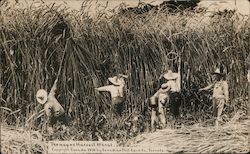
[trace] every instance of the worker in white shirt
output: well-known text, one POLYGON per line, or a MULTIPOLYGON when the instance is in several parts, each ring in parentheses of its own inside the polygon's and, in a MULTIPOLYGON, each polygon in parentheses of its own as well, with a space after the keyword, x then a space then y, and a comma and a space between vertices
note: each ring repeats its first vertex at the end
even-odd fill
POLYGON ((151 116, 151 130, 154 131, 156 130, 156 124, 159 117, 159 120, 161 128, 165 128, 166 124, 165 105, 168 101, 169 97, 165 90, 164 92, 164 87, 162 87, 150 98, 151 116))
POLYGON ((67 124, 67 118, 65 117, 65 113, 64 109, 55 97, 55 93, 57 84, 57 80, 56 80, 53 85, 49 94, 49 96, 46 90, 42 89, 38 90, 36 94, 36 98, 39 103, 43 105, 44 105, 44 110, 47 117, 47 121, 48 127, 47 125, 47 130, 49 133, 53 133, 53 125, 58 121, 62 122, 62 124, 67 124))
POLYGON ((216 116, 215 125, 217 128, 219 123, 219 122, 221 119, 220 117, 222 113, 224 106, 224 104, 228 102, 229 98, 228 85, 227 80, 226 82, 223 78, 224 74, 222 73, 221 72, 219 68, 217 68, 213 74, 213 78, 214 82, 206 87, 204 88, 199 89, 199 91, 205 90, 209 90, 209 89, 213 88, 213 93, 212 97, 213 103, 213 114, 215 118, 216 116))
POLYGON ((172 72, 172 70, 167 70, 169 71, 162 76, 167 80, 167 83, 165 83, 161 86, 165 88, 164 92, 165 91, 168 92, 169 97, 170 113, 177 119, 179 115, 179 110, 181 103, 181 95, 180 90, 181 92, 180 83, 180 72, 176 73, 172 72))
POLYGON ((167 81, 167 83, 162 84, 160 89, 150 98, 151 102, 151 104, 156 104, 156 106, 151 105, 152 109, 151 118, 151 127, 154 131, 155 129, 155 125, 157 117, 157 113, 159 116, 159 119, 163 128, 165 127, 166 121, 165 111, 164 108, 166 103, 169 103, 170 107, 170 112, 177 118, 178 114, 179 116, 180 98, 180 73, 173 73, 172 70, 168 70, 163 76, 167 81), (158 103, 155 103, 156 98, 158 98, 158 103), (158 113, 157 112, 156 107, 158 107, 158 113))
POLYGON ((99 91, 105 91, 110 92, 111 96, 111 103, 113 112, 121 116, 123 110, 124 102, 124 91, 125 81, 124 79, 129 77, 126 75, 118 74, 118 75, 113 77, 109 77, 108 80, 113 84, 111 85, 106 86, 95 88, 95 89, 99 91))

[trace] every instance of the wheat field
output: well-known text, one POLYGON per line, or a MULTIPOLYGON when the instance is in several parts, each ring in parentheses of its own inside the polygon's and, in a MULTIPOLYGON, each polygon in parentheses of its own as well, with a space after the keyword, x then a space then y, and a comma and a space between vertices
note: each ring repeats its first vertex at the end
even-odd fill
MULTIPOLYGON (((211 80, 211 73, 216 65, 223 66, 229 86, 230 100, 226 105, 223 114, 223 120, 226 124, 239 110, 245 117, 247 110, 247 101, 246 97, 248 91, 246 75, 249 63, 250 41, 250 22, 249 17, 241 15, 233 11, 225 11, 215 12, 212 16, 204 17, 203 12, 195 11, 184 11, 180 13, 160 12, 150 11, 143 14, 122 14, 118 12, 122 7, 107 13, 105 9, 101 10, 94 16, 88 14, 87 9, 84 5, 80 11, 72 11, 60 6, 42 4, 32 7, 6 10, 4 16, 4 22, 0 22, 1 82, 0 92, 1 96, 1 124, 5 126, 5 130, 13 130, 12 127, 37 132, 42 136, 42 140, 56 139, 65 140, 114 140, 123 143, 140 133, 149 131, 150 111, 147 100, 160 86, 162 81, 157 78, 169 67, 181 67, 182 83, 182 93, 181 122, 186 125, 197 123, 209 125, 212 113, 210 96, 210 92, 198 93, 198 89, 207 85, 211 80), (57 98, 64 108, 71 120, 68 130, 61 132, 58 125, 58 132, 53 136, 47 136, 43 123, 45 119, 42 111, 42 107, 36 100, 35 95, 37 90, 41 88, 49 90, 57 76, 59 77, 58 83, 57 98), (114 118, 110 113, 110 95, 96 92, 93 88, 107 84, 107 78, 118 73, 128 74, 129 78, 126 82, 125 108, 123 116, 119 119, 114 118), (134 116, 141 116, 140 131, 132 135, 128 124, 134 116), (172 53, 178 57, 171 58, 172 53), (61 65, 61 70, 58 75, 58 70, 61 65)), ((43 151, 44 146, 39 146, 38 150, 43 151)), ((34 147, 29 150, 34 152, 34 147)))

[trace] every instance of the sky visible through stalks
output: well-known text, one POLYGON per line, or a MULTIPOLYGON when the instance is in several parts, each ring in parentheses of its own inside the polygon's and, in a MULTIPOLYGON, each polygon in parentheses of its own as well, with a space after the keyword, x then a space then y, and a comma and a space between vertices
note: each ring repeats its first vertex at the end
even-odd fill
MULTIPOLYGON (((200 4, 199 2, 199 7, 207 7, 209 11, 213 11, 227 9, 234 9, 238 10, 241 14, 248 15, 250 14, 250 5, 248 0, 201 0, 200 4)), ((113 8, 118 6, 122 3, 126 4, 128 6, 133 7, 137 6, 139 1, 137 0, 91 0, 89 4, 91 4, 90 9, 89 11, 93 13, 95 12, 96 7, 106 7, 107 5, 107 9, 113 9, 113 8)), ((45 0, 43 1, 47 4, 54 3, 58 5, 64 5, 70 8, 70 9, 74 9, 79 10, 83 1, 84 0, 45 0)), ((141 0, 141 2, 145 3, 149 3, 154 5, 158 5, 164 1, 165 0, 141 0)), ((20 7, 24 7, 35 2, 32 0, 27 0, 23 1, 20 1, 20 7)), ((15 2, 14 0, 10 0, 10 1, 13 5, 15 2)))

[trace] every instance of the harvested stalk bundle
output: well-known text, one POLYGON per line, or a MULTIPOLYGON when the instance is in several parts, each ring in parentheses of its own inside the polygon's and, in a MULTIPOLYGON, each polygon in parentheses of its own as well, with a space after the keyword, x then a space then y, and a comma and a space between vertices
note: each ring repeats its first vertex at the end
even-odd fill
POLYGON ((1 153, 45 153, 47 150, 47 142, 43 140, 42 134, 39 133, 41 132, 35 131, 31 131, 23 129, 19 129, 3 126, 1 126, 1 153))
MULTIPOLYGON (((177 152, 181 150, 188 153, 244 153, 249 151, 248 143, 249 129, 249 125, 245 125, 250 122, 248 118, 247 120, 235 122, 234 124, 229 123, 218 128, 212 127, 212 126, 205 128, 201 126, 197 127, 189 126, 185 128, 182 128, 175 130, 164 129, 151 134, 144 134, 140 135, 132 140, 136 141, 136 138, 145 138, 141 142, 132 144, 132 146, 146 146, 144 145, 153 146, 162 145, 168 150, 172 153, 177 152), (185 133, 190 130, 195 130, 197 131, 190 131, 190 135, 185 133), (227 136, 227 132, 231 132, 233 133, 227 136), (165 133, 170 131, 172 133, 165 133), (236 124, 237 128, 234 128, 236 124)), ((130 143, 131 145, 131 140, 130 143)))

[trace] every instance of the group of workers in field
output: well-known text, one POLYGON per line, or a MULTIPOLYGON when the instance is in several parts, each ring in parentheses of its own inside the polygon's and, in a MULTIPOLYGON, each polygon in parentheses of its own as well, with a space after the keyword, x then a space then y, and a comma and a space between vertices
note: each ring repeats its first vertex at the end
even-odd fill
MULTIPOLYGON (((156 124, 158 120, 163 129, 166 125, 166 117, 165 108, 166 104, 169 104, 170 112, 173 116, 173 117, 177 118, 179 114, 179 108, 181 104, 181 77, 180 72, 176 73, 169 69, 165 74, 161 75, 166 81, 166 82, 162 84, 160 88, 153 96, 149 98, 149 105, 151 108, 151 129, 153 132, 156 128, 156 124)), ((215 118, 215 126, 218 126, 221 119, 221 116, 225 103, 227 103, 229 99, 228 84, 225 78, 225 74, 221 73, 220 69, 216 69, 212 74, 213 79, 213 83, 204 88, 199 89, 199 91, 207 90, 213 88, 212 100, 213 102, 213 114, 215 118)), ((49 94, 43 89, 38 90, 36 96, 38 102, 44 106, 45 113, 47 117, 47 129, 50 133, 53 132, 53 126, 58 120, 65 123, 67 119, 65 115, 65 111, 58 101, 55 97, 55 92, 56 88, 57 80, 56 80, 49 94)), ((124 107, 124 99, 125 81, 128 77, 127 75, 119 74, 113 77, 109 77, 108 79, 111 84, 106 86, 95 88, 95 90, 100 91, 108 91, 111 95, 111 111, 115 116, 119 118, 122 114, 124 107)), ((248 80, 250 83, 250 71, 248 71, 248 80)))

